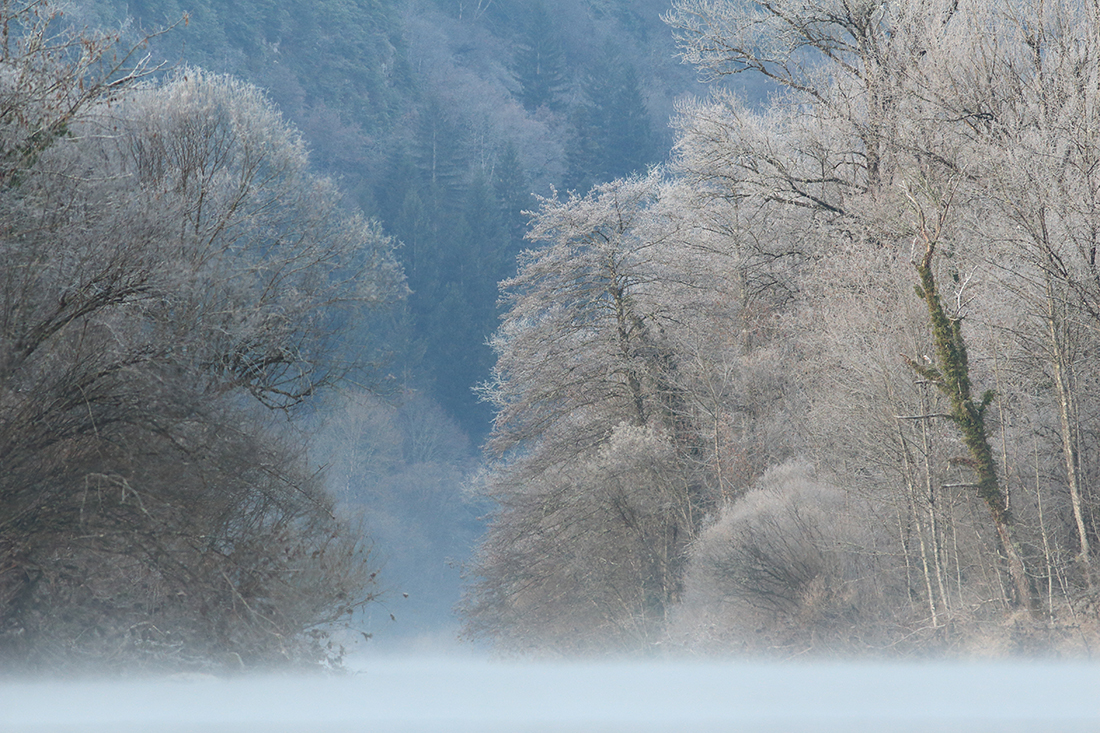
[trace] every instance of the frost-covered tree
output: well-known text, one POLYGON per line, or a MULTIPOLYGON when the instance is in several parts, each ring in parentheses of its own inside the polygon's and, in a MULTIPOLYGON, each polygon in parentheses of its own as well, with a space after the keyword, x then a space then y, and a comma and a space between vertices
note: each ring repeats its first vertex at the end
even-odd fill
POLYGON ((975 235, 996 243, 988 257, 996 263, 1002 288, 1030 318, 1006 329, 1009 339, 1023 344, 1054 389, 1044 391, 1057 410, 1065 485, 1070 495, 1079 560, 1088 565, 1096 530, 1090 518, 1092 499, 1081 451, 1082 398, 1087 413, 1095 410, 1081 387, 1091 379, 1091 370, 1081 361, 1097 318, 1097 180, 1096 93, 1090 80, 1100 71, 1097 9, 1093 3, 1052 3, 1034 7, 1013 7, 1000 14, 972 18, 971 27, 987 18, 998 33, 973 38, 967 56, 971 61, 960 69, 940 68, 940 76, 952 79, 951 87, 926 86, 946 112, 957 117, 958 150, 964 155, 969 184, 980 190, 984 206, 968 220, 975 235))
POLYGON ((585 648, 653 640, 668 621, 711 624, 736 645, 760 628, 781 647, 818 650, 888 645, 898 650, 927 646, 1024 648, 1079 620, 1093 601, 1098 466, 1089 441, 1098 434, 1095 368, 1095 147, 1096 10, 1093 3, 927 2, 682 2, 668 14, 689 60, 714 77, 747 72, 768 79, 777 92, 768 108, 753 108, 728 91, 682 106, 669 178, 623 181, 542 205, 531 233, 547 245, 524 255, 519 274, 506 285, 496 378, 485 391, 499 409, 483 488, 498 503, 468 605, 472 628, 524 648, 585 648), (760 474, 800 452, 814 461, 815 479, 772 481, 760 474), (695 539, 679 548, 668 540, 670 527, 695 539))
POLYGON ((976 599, 993 596, 1038 614, 1069 619, 1094 583, 1089 559, 1095 548, 1095 462, 1082 436, 1093 434, 1097 412, 1089 391, 1097 376, 1086 360, 1093 346, 1095 245, 1093 104, 1097 11, 1092 3, 925 2, 854 3, 818 2, 739 3, 677 2, 668 17, 682 39, 685 57, 713 76, 749 73, 769 78, 779 92, 770 108, 757 112, 727 93, 682 109, 679 172, 710 200, 754 223, 760 253, 793 253, 805 265, 786 280, 792 296, 783 332, 803 357, 793 372, 809 398, 802 426, 835 485, 896 507, 898 550, 910 563, 912 590, 933 628, 963 619, 998 624, 1002 618, 976 599))
POLYGON ((694 547, 687 574, 685 598, 672 625, 672 638, 698 648, 724 652, 801 654, 808 650, 842 653, 871 649, 889 642, 897 620, 894 615, 905 608, 906 585, 903 563, 892 551, 891 521, 869 521, 876 508, 822 482, 804 460, 775 465, 740 499, 724 506, 716 518, 702 531, 694 547))
POLYGON ((466 603, 470 629, 516 647, 567 650, 643 645, 658 640, 666 616, 680 599, 687 549, 703 518, 723 495, 737 492, 733 454, 751 441, 734 425, 740 421, 716 396, 747 376, 738 337, 711 340, 717 327, 741 332, 738 281, 712 265, 734 260, 718 241, 704 247, 705 231, 683 207, 685 190, 667 184, 657 173, 596 187, 588 196, 545 200, 533 220, 530 238, 546 245, 523 254, 518 275, 502 284, 507 311, 493 343, 499 357, 485 394, 499 410, 488 446, 495 459, 483 479, 482 490, 498 505, 474 567, 478 578, 466 603), (726 379, 711 379, 711 370, 727 374, 726 379))
POLYGON ((518 275, 503 285, 508 310, 493 343, 499 359, 485 393, 498 410, 489 446, 499 460, 486 478, 485 491, 500 504, 477 566, 481 581, 470 597, 471 626, 519 643, 566 608, 594 615, 574 628, 545 628, 538 636, 566 646, 581 646, 619 626, 618 636, 644 635, 679 593, 676 566, 694 530, 694 502, 689 477, 681 476, 674 459, 679 397, 671 379, 675 365, 662 337, 660 315, 646 289, 658 279, 662 246, 660 224, 650 209, 659 194, 659 178, 653 176, 600 186, 587 196, 546 200, 534 220, 530 238, 548 245, 523 254, 518 275), (602 481, 593 474, 609 471, 610 446, 629 433, 629 445, 640 439, 660 448, 644 469, 624 463, 618 489, 595 490, 602 481), (592 555, 613 552, 607 563, 591 563, 592 555), (600 550, 604 531, 617 538, 600 550))
MULTIPOLYGON (((0 200, 5 222, 0 241, 5 268, 0 285, 0 561, 0 646, 7 661, 54 666, 93 659, 184 664, 255 663, 323 654, 308 634, 369 598, 371 577, 360 538, 335 518, 318 478, 306 470, 293 445, 264 426, 258 406, 290 409, 356 367, 357 356, 342 343, 341 332, 355 316, 392 300, 403 285, 388 242, 371 223, 340 210, 333 184, 310 174, 303 143, 253 86, 185 68, 160 83, 100 85, 100 93, 79 101, 93 80, 55 88, 59 106, 74 110, 52 141, 18 163, 18 176, 7 176, 0 200)), ((40 78, 68 78, 67 60, 86 46, 74 41, 73 47, 41 58, 40 78)), ((4 84, 15 99, 21 76, 13 73, 4 84)))
POLYGON ((934 272, 941 259, 964 247, 964 233, 954 228, 955 181, 970 162, 960 156, 942 106, 928 102, 927 86, 950 83, 937 65, 950 56, 957 66, 965 28, 986 10, 952 3, 678 3, 668 17, 680 36, 686 58, 714 76, 747 72, 763 74, 781 87, 788 103, 762 116, 725 101, 724 123, 695 125, 716 140, 725 139, 716 182, 779 212, 781 218, 802 209, 808 232, 817 230, 808 251, 828 261, 834 242, 854 239, 855 248, 892 249, 913 259, 915 279, 929 310, 929 366, 908 358, 920 378, 938 387, 957 408, 943 410, 971 454, 967 464, 977 472, 973 484, 1000 536, 1017 604, 1031 605, 1029 583, 992 456, 992 428, 982 420, 992 394, 979 401, 969 397, 972 374, 959 307, 947 311, 934 272), (936 251, 938 241, 952 237, 952 253, 936 251), (919 244, 921 252, 911 256, 906 250, 919 244))

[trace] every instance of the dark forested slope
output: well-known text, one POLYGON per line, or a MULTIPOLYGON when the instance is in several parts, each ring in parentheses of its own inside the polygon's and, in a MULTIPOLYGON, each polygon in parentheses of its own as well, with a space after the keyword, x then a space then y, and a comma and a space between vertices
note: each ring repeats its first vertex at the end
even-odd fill
POLYGON ((412 292, 405 315, 392 324, 393 355, 406 386, 428 389, 478 442, 487 431, 491 412, 476 400, 471 388, 488 377, 492 356, 485 342, 497 326, 496 282, 514 272, 515 255, 523 248, 524 210, 535 206, 531 193, 547 194, 551 186, 581 190, 662 160, 671 142, 668 123, 676 99, 697 88, 692 70, 678 63, 670 30, 659 20, 668 3, 615 0, 558 0, 551 2, 428 0, 325 0, 313 3, 282 3, 269 0, 88 0, 75 17, 79 23, 125 27, 130 35, 188 20, 152 43, 155 56, 237 75, 264 88, 285 115, 302 131, 318 168, 339 179, 345 194, 404 244, 400 252, 412 292))

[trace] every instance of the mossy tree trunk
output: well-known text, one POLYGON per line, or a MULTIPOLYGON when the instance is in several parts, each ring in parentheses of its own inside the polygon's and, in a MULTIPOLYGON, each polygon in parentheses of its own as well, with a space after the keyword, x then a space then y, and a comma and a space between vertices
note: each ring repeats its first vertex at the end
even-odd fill
POLYGON ((911 359, 905 359, 912 369, 939 389, 950 401, 949 418, 958 428, 970 455, 964 462, 971 467, 976 476, 975 488, 990 512, 1006 558, 1008 571, 1014 587, 1016 605, 1027 607, 1033 614, 1037 611, 1037 602, 1023 561, 1013 537, 1013 522, 1004 493, 1001 488, 984 418, 986 410, 994 398, 992 390, 986 391, 978 402, 972 398, 967 349, 963 335, 961 317, 950 317, 946 314, 934 277, 933 266, 936 249, 950 206, 949 196, 942 203, 934 230, 930 228, 921 211, 918 235, 924 246, 924 254, 916 264, 919 283, 916 288, 917 294, 927 304, 936 356, 929 364, 919 364, 911 359))

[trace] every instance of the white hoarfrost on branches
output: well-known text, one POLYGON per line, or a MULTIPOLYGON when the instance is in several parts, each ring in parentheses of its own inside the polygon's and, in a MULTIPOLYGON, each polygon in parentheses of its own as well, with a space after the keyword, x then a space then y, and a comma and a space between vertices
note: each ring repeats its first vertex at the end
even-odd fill
POLYGON ((1100 317, 1100 164, 1100 5, 1095 0, 1022 3, 1009 0, 677 0, 667 15, 687 59, 709 78, 746 73, 767 78, 776 92, 765 109, 751 109, 730 91, 679 107, 677 147, 667 173, 599 186, 587 195, 545 201, 532 220, 532 237, 543 247, 524 253, 519 274, 505 284, 497 370, 485 393, 499 409, 483 489, 498 502, 468 601, 470 628, 521 648, 568 649, 664 642, 670 629, 690 643, 766 651, 1035 650, 1046 644, 1079 649, 1097 634, 1095 549, 1100 538, 1099 463, 1092 446, 1100 429, 1095 333, 1100 317), (814 470, 783 463, 799 453, 813 458, 814 470))
POLYGON ((753 441, 752 431, 735 430, 736 416, 714 402, 717 395, 748 376, 740 320, 746 300, 737 253, 709 226, 712 220, 684 208, 692 193, 656 172, 595 187, 588 195, 546 200, 533 218, 529 238, 545 245, 522 254, 519 274, 502 284, 507 311, 493 343, 499 357, 492 381, 483 392, 499 408, 489 447, 496 459, 482 479, 482 490, 499 505, 474 569, 479 578, 466 599, 471 633, 493 635, 518 648, 547 645, 563 651, 656 643, 666 617, 680 597, 687 549, 703 519, 724 493, 736 491, 733 453, 753 441), (728 327, 729 337, 713 338, 715 328, 728 327), (711 378, 711 370, 727 375, 723 384, 711 378))
POLYGON ((133 183, 143 206, 151 207, 165 228, 162 253, 178 262, 177 274, 187 280, 168 285, 167 300, 182 294, 191 301, 171 305, 195 313, 209 332, 202 344, 206 369, 220 377, 228 388, 244 387, 269 406, 293 405, 351 367, 341 356, 335 324, 362 309, 386 303, 402 286, 402 277, 392 253, 392 244, 373 223, 343 211, 335 185, 310 173, 304 144, 297 133, 286 125, 260 90, 238 81, 184 68, 163 84, 139 88, 126 103, 97 120, 112 142, 107 153, 118 160, 118 175, 133 183))
POLYGON ((0 658, 33 668, 117 664, 207 667, 314 661, 341 656, 325 629, 374 597, 368 543, 336 515, 318 476, 307 469, 301 448, 266 425, 258 405, 289 409, 363 364, 348 338, 359 317, 400 297, 405 285, 390 242, 375 224, 342 209, 334 184, 310 173, 303 143, 257 88, 189 67, 153 83, 109 65, 110 39, 49 36, 48 5, 33 3, 0 11, 4 29, 27 31, 0 59, 0 91, 8 102, 0 113, 0 262, 0 578, 0 658), (45 26, 26 21, 38 12, 45 26))

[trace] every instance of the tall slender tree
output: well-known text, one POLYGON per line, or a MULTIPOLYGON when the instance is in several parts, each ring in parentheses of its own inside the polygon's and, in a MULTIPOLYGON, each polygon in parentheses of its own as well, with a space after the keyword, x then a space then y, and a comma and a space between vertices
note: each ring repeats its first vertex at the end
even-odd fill
POLYGON ((527 110, 534 111, 544 106, 556 110, 561 108, 564 102, 561 95, 565 92, 569 82, 564 49, 556 31, 553 20, 544 3, 539 2, 531 9, 526 27, 518 42, 513 62, 513 72, 520 86, 519 99, 527 110))

